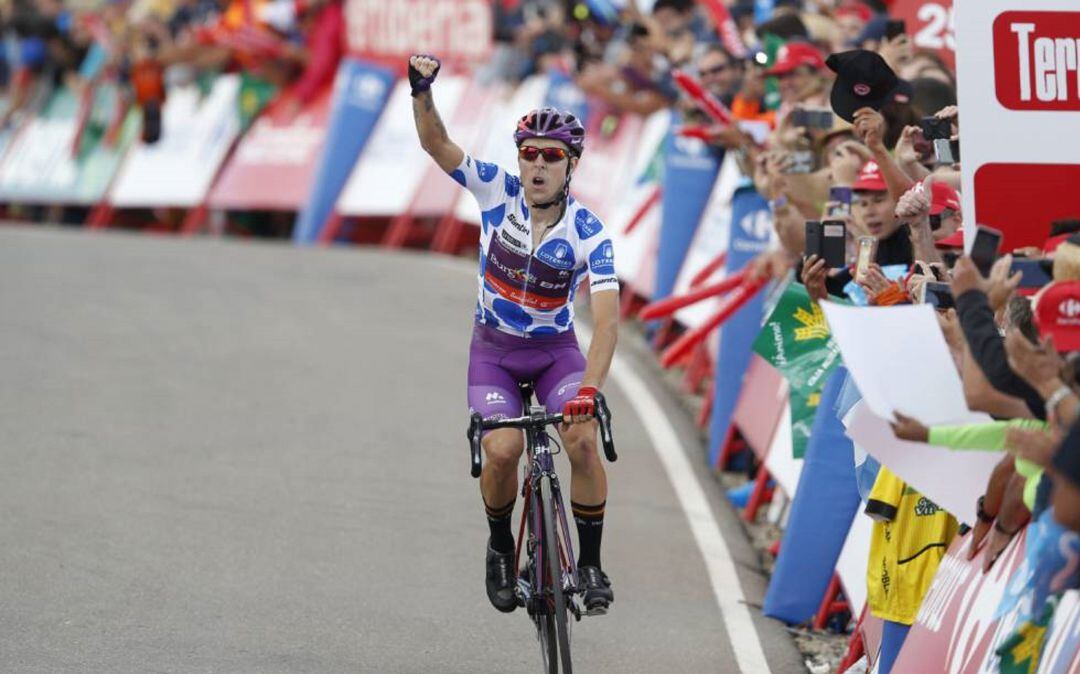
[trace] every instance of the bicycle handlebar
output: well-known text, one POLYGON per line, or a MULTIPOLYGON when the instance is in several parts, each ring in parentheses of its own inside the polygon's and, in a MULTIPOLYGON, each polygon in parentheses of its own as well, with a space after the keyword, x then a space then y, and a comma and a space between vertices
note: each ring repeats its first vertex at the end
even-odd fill
MULTIPOLYGON (((533 429, 538 430, 550 425, 563 423, 563 414, 544 415, 535 417, 529 416, 507 419, 484 420, 479 413, 473 413, 467 433, 471 452, 471 474, 475 479, 480 476, 482 467, 481 448, 482 431, 502 428, 533 429)), ((611 414, 603 394, 598 392, 594 398, 596 412, 595 417, 599 424, 601 441, 606 458, 611 462, 615 462, 617 458, 611 431, 611 414)))

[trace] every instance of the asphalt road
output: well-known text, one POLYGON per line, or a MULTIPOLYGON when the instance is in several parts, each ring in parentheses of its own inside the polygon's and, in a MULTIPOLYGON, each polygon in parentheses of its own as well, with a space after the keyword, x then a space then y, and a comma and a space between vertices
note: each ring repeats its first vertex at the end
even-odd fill
MULTIPOLYGON (((465 367, 476 283, 467 262, 361 249, 307 250, 275 245, 2 227, 0 242, 0 672, 256 672, 493 673, 539 672, 539 652, 525 614, 500 615, 488 605, 483 589, 484 518, 477 484, 467 474, 465 367)), ((603 558, 615 585, 616 603, 608 616, 584 620, 574 628, 575 660, 579 673, 737 672, 731 647, 685 515, 629 400, 616 388, 609 393, 621 459, 613 466, 603 558)), ((759 603, 764 585, 732 513, 702 467, 704 481, 750 603, 759 603)), ((753 613, 772 671, 803 671, 801 660, 784 630, 753 613)), ((689 420, 670 397, 661 396, 689 452, 701 452, 689 420)), ((619 349, 633 360, 640 344, 626 333, 619 349)), ((640 357, 643 376, 656 376, 640 357)))

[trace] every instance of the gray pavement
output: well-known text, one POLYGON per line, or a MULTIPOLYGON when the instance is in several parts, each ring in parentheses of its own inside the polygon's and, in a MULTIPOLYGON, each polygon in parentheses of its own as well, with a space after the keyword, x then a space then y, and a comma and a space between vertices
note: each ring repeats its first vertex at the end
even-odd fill
MULTIPOLYGON (((475 284, 467 262, 360 249, 298 250, 290 246, 2 227, 0 245, 0 672, 265 672, 492 673, 540 672, 538 650, 524 614, 499 615, 486 603, 482 574, 486 529, 476 482, 467 476, 464 381, 475 284)), ((581 673, 737 672, 701 557, 659 462, 620 390, 610 391, 621 460, 613 466, 603 555, 618 597, 611 614, 575 625, 575 661, 581 673)), ((706 484, 751 603, 760 602, 763 585, 741 531, 716 488, 706 484)), ((783 628, 758 616, 755 620, 773 671, 803 671, 802 662, 783 628)), ((669 397, 664 403, 690 447, 700 447, 686 416, 669 397)), ((619 348, 649 367, 629 333, 619 348)))

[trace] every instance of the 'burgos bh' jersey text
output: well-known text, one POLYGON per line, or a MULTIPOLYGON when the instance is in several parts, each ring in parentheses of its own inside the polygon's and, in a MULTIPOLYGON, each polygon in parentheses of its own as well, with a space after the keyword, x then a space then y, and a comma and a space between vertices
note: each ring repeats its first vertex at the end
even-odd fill
POLYGON ((590 293, 618 289, 612 244, 599 219, 571 197, 562 219, 548 231, 536 250, 532 251, 532 232, 529 211, 519 177, 510 174, 500 167, 467 157, 450 175, 473 194, 481 210, 481 223, 477 320, 507 333, 522 336, 562 333, 573 326, 573 302, 576 286, 588 272, 590 293))

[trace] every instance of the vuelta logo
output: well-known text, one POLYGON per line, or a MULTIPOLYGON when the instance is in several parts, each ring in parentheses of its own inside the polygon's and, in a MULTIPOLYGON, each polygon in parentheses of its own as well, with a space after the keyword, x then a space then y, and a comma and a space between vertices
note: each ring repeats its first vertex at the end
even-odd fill
POLYGON ((1037 12, 1016 11, 1002 13, 994 20, 993 33, 996 92, 998 100, 1004 107, 1014 110, 1080 110, 1080 12, 1037 12))

